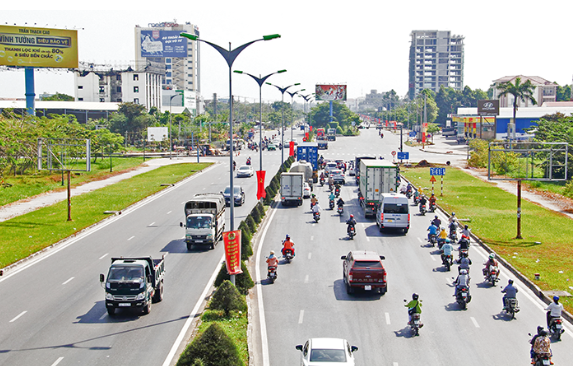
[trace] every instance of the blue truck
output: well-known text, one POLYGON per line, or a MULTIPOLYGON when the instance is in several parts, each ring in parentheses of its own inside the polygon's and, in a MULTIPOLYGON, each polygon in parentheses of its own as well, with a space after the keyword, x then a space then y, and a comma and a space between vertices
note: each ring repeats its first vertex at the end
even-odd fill
POLYGON ((313 170, 313 182, 316 183, 318 182, 318 156, 319 158, 318 149, 318 143, 306 142, 297 146, 297 161, 303 160, 307 162, 311 163, 313 170))

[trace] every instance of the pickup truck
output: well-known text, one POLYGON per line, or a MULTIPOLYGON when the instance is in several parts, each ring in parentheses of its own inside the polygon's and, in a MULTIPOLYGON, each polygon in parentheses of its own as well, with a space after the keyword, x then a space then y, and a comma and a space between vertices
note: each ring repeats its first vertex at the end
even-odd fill
POLYGON ((109 316, 113 316, 117 308, 133 309, 134 308, 141 309, 144 314, 148 314, 151 310, 151 306, 152 302, 159 302, 163 300, 163 286, 165 271, 164 265, 165 261, 165 255, 160 259, 153 259, 150 257, 139 257, 129 258, 125 257, 115 258, 111 258, 111 263, 106 280, 104 274, 100 274, 100 282, 105 285, 105 304, 109 316))
POLYGON ((180 226, 185 228, 185 241, 187 245, 187 249, 191 250, 193 245, 208 245, 213 250, 217 242, 221 239, 225 226, 225 199, 222 194, 210 193, 197 194, 190 200, 186 202, 184 207, 185 223, 180 222, 180 226))
POLYGON ((383 256, 379 256, 376 252, 370 251, 356 250, 358 251, 351 251, 345 256, 341 256, 343 263, 343 280, 348 294, 354 293, 356 289, 368 291, 377 291, 384 296, 387 291, 386 271, 381 261, 386 258, 383 256))

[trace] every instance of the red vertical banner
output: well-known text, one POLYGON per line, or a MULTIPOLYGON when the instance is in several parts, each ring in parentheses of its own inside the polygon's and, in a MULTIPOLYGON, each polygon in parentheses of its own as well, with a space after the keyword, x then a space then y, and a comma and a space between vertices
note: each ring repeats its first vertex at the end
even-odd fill
POLYGON ((313 127, 311 126, 309 126, 310 131, 312 132, 313 127))
POLYGON ((305 138, 307 142, 309 138, 309 133, 307 132, 305 132, 305 138))
POLYGON ((265 171, 256 171, 257 177, 257 200, 259 200, 266 197, 266 193, 264 185, 265 179, 265 171))
POLYGON ((294 148, 295 144, 294 141, 290 141, 289 144, 289 156, 294 156, 294 148))
POLYGON ((234 231, 224 232, 223 236, 225 251, 225 257, 227 270, 229 275, 236 275, 242 273, 241 266, 241 230, 236 230, 234 231))

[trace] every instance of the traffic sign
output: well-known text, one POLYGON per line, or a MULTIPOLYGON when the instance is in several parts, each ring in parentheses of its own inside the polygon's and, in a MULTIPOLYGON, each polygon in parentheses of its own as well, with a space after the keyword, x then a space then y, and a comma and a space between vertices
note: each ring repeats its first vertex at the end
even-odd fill
POLYGON ((391 153, 394 157, 396 155, 396 151, 392 151, 391 153))
POLYGON ((416 137, 416 132, 415 131, 411 131, 409 134, 409 137, 416 137))
POLYGON ((432 175, 430 179, 430 182, 434 183, 436 180, 436 178, 432 175))
POLYGON ((435 175, 441 176, 445 175, 446 171, 446 168, 430 168, 430 175, 434 176, 435 175))
POLYGON ((397 154, 397 158, 400 160, 409 160, 409 152, 398 152, 397 154))

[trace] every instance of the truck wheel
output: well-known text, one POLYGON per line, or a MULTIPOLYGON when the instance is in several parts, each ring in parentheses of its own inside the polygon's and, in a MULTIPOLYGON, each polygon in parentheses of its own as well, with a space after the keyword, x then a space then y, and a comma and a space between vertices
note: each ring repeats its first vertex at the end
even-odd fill
POLYGON ((163 281, 161 281, 159 287, 159 288, 156 292, 154 298, 153 296, 153 301, 157 303, 157 302, 161 302, 163 299, 163 281))
POLYGON ((404 229, 404 235, 406 235, 408 233, 409 229, 404 229))
POLYGON ((347 283, 346 284, 346 288, 347 294, 352 294, 354 293, 354 289, 347 283))
POLYGON ((215 242, 213 241, 210 245, 210 249, 213 250, 215 247, 215 242))
POLYGON ((143 307, 143 314, 149 314, 151 310, 151 302, 153 301, 148 301, 146 306, 143 307))
POLYGON ((109 316, 112 317, 115 315, 115 308, 111 307, 107 307, 107 311, 109 316))
POLYGON ((187 243, 187 250, 190 251, 192 250, 192 243, 187 243))

